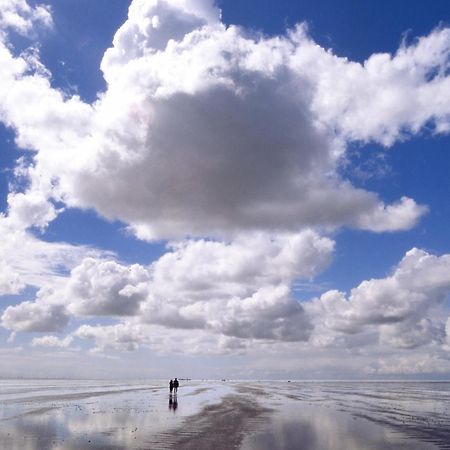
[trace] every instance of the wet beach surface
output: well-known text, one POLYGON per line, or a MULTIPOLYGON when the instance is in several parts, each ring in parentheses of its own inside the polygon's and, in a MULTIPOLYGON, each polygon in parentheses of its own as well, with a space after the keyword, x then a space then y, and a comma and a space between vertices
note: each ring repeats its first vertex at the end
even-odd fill
POLYGON ((133 382, 106 382, 81 380, 0 380, 0 448, 37 450, 114 449, 220 449, 265 450, 273 449, 336 450, 401 450, 450 449, 450 383, 332 382, 246 382, 182 381, 177 397, 168 395, 167 381, 133 382))

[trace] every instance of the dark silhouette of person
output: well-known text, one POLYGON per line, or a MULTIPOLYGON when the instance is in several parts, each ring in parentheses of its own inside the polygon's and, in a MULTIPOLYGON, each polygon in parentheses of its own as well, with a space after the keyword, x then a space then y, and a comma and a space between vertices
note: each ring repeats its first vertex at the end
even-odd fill
POLYGON ((175 391, 176 394, 177 392, 177 390, 179 386, 179 383, 176 377, 173 382, 173 386, 175 391))
POLYGON ((169 387, 170 393, 171 395, 174 387, 174 383, 172 379, 171 379, 169 383, 169 387))

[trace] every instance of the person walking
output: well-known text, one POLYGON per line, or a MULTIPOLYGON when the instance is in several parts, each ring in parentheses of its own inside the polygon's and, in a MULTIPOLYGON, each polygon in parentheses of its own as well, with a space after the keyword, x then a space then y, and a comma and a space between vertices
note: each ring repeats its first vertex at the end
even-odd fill
POLYGON ((176 394, 177 392, 177 390, 179 386, 179 383, 176 377, 173 382, 173 387, 175 391, 176 394))
POLYGON ((171 379, 169 383, 170 396, 171 394, 172 396, 172 394, 174 387, 174 383, 172 379, 171 379))

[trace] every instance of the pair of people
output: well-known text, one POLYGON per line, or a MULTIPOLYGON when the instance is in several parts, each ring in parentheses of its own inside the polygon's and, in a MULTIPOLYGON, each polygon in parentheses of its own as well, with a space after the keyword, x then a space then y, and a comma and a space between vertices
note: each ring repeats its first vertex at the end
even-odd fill
POLYGON ((174 390, 176 394, 179 386, 179 382, 176 377, 173 381, 172 378, 169 383, 169 387, 170 393, 171 395, 174 390))

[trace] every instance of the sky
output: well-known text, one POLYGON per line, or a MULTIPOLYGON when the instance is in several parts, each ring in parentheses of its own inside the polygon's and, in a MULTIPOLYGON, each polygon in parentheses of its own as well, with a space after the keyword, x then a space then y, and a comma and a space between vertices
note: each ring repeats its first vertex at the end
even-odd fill
POLYGON ((225 0, 0 0, 0 358, 0 377, 159 378, 307 379, 448 379, 450 375, 450 23, 448 0, 380 2, 363 1, 225 0))

